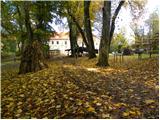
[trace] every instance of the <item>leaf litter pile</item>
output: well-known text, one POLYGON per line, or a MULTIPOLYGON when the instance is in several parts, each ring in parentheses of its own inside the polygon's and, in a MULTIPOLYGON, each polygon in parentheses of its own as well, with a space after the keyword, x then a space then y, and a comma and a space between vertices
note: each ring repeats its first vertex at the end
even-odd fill
POLYGON ((89 60, 86 58, 79 58, 76 60, 73 58, 65 58, 60 60, 54 61, 49 61, 49 68, 40 71, 35 73, 30 73, 23 75, 17 75, 16 71, 9 71, 2 73, 1 84, 1 114, 2 118, 61 118, 100 118, 104 119, 115 118, 159 118, 159 105, 158 101, 159 97, 158 72, 158 58, 147 59, 141 60, 128 60, 121 63, 113 63, 113 60, 110 64, 111 66, 107 68, 100 68, 95 66, 97 59, 89 60))

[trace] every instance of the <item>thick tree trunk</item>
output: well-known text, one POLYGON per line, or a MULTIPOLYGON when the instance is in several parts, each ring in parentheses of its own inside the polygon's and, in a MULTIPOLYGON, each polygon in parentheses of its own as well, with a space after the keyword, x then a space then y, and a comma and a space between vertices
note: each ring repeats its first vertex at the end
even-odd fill
POLYGON ((69 30, 70 30, 69 35, 70 39, 71 51, 71 57, 74 57, 76 54, 74 49, 76 45, 77 47, 77 38, 78 34, 77 29, 74 22, 73 23, 72 19, 68 18, 69 30))
POLYGON ((99 56, 97 65, 99 66, 106 67, 104 66, 109 66, 108 60, 109 56, 109 48, 110 32, 110 26, 111 10, 111 1, 104 1, 103 16, 103 24, 102 31, 102 35, 100 43, 99 52, 99 56))
POLYGON ((37 41, 33 41, 35 42, 32 42, 32 44, 29 44, 25 49, 21 58, 21 61, 19 70, 19 74, 24 74, 30 72, 35 72, 45 68, 48 67, 44 62, 43 53, 41 44, 37 41))
POLYGON ((93 38, 92 33, 90 20, 89 9, 90 5, 90 1, 84 1, 84 25, 87 39, 89 47, 88 50, 89 54, 89 58, 95 58, 96 56, 95 51, 93 38))
POLYGON ((21 57, 21 61, 19 70, 19 74, 24 74, 30 72, 35 72, 42 69, 47 67, 47 66, 44 62, 43 57, 42 44, 37 41, 36 42, 33 38, 33 32, 31 26, 29 14, 29 5, 28 3, 30 2, 24 2, 24 6, 25 18, 25 25, 28 35, 27 34, 28 38, 28 45, 26 46, 24 51, 21 57))

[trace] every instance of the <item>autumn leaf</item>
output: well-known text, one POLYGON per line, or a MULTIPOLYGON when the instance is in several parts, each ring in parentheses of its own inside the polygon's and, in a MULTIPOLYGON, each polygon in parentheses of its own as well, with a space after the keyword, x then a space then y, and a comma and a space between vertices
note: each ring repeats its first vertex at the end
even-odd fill
POLYGON ((150 100, 145 100, 145 102, 147 105, 150 104, 154 103, 155 101, 156 100, 148 99, 150 100))
MULTIPOLYGON (((78 60, 69 57, 54 61, 48 61, 49 68, 35 73, 31 73, 22 75, 17 75, 17 73, 12 73, 12 77, 10 74, 2 74, 1 95, 1 110, 2 118, 6 119, 11 118, 55 118, 59 119, 64 118, 71 118, 71 117, 80 119, 83 118, 98 118, 102 119, 117 118, 115 119, 124 118, 133 118, 137 119, 144 118, 151 118, 158 119, 159 115, 158 109, 159 105, 157 98, 158 98, 158 91, 154 89, 159 87, 158 78, 158 69, 156 70, 155 68, 158 64, 158 60, 153 59, 137 60, 129 60, 123 63, 112 64, 113 61, 110 61, 110 67, 106 68, 98 68, 95 66, 97 58, 93 60, 89 60, 85 57, 78 58, 78 60), (98 72, 94 71, 87 71, 88 68, 98 69, 98 72), (146 77, 148 79, 143 79, 146 77), (142 103, 143 100, 144 106, 142 103)), ((129 55, 124 57, 130 57, 129 55)))
POLYGON ((129 112, 123 112, 123 114, 121 114, 125 117, 128 117, 129 116, 129 112))
POLYGON ((87 110, 89 112, 95 112, 95 109, 94 108, 90 106, 87 110))

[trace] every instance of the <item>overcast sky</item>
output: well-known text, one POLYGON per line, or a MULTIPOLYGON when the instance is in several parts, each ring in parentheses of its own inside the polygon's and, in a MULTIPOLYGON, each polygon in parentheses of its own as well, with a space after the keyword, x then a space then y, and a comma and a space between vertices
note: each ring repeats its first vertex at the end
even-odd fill
MULTIPOLYGON (((119 30, 116 26, 115 30, 115 34, 116 33, 120 32, 120 29, 125 29, 125 35, 128 40, 129 43, 133 43, 131 42, 134 41, 133 33, 130 27, 129 27, 131 22, 132 22, 131 16, 129 10, 129 8, 125 8, 123 7, 120 12, 119 15, 118 15, 121 20, 118 22, 119 28, 119 30)), ((160 8, 160 2, 157 2, 160 0, 148 0, 143 18, 141 18, 139 22, 138 21, 139 25, 144 26, 144 21, 149 18, 150 13, 152 13, 155 9, 160 8)), ((67 31, 69 30, 64 27, 65 26, 56 25, 54 23, 52 24, 53 28, 58 32, 67 31)), ((63 21, 64 23, 68 21, 65 18, 63 21)))

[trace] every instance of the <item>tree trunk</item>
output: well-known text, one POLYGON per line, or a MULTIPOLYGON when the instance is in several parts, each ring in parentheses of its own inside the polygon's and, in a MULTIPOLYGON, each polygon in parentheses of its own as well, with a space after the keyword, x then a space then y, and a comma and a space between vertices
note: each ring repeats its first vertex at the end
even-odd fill
POLYGON ((23 20, 22 15, 20 10, 20 6, 16 5, 17 10, 19 18, 18 21, 20 28, 20 34, 19 43, 17 44, 22 45, 18 47, 20 47, 19 52, 21 55, 23 54, 25 46, 24 32, 23 29, 23 22, 22 18, 23 20))
POLYGON ((104 1, 103 14, 103 24, 102 31, 102 35, 100 43, 99 52, 99 56, 97 65, 99 66, 106 67, 104 66, 109 66, 108 60, 109 56, 109 48, 110 32, 110 26, 111 10, 111 1, 104 1))
POLYGON ((83 41, 87 48, 88 50, 89 46, 87 40, 85 36, 85 34, 83 30, 79 24, 76 20, 74 16, 69 12, 68 13, 69 15, 75 24, 82 37, 83 41))
POLYGON ((19 70, 19 74, 24 74, 30 72, 35 72, 43 69, 47 67, 49 67, 44 63, 43 59, 44 61, 43 57, 43 53, 41 44, 37 41, 32 42, 34 43, 28 45, 25 49, 21 58, 21 61, 19 70))
POLYGON ((44 62, 43 56, 42 45, 43 44, 41 44, 37 41, 33 39, 33 32, 31 26, 29 14, 29 5, 28 3, 30 2, 24 2, 24 6, 25 20, 25 25, 28 35, 27 34, 28 38, 28 45, 26 46, 24 51, 21 57, 21 61, 19 70, 19 74, 24 74, 30 72, 35 72, 42 69, 47 67, 47 66, 44 62))
POLYGON ((95 51, 93 38, 92 33, 90 20, 89 9, 90 5, 90 1, 84 1, 84 25, 87 39, 89 47, 88 49, 89 57, 90 58, 95 58, 96 56, 95 51))
POLYGON ((70 39, 71 51, 71 57, 74 57, 76 54, 74 49, 76 45, 77 47, 77 36, 78 36, 77 32, 78 34, 77 29, 74 22, 73 23, 72 19, 68 18, 69 30, 70 30, 69 35, 70 39))

